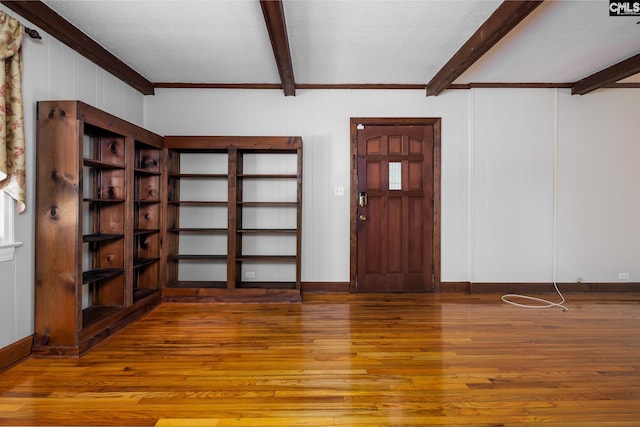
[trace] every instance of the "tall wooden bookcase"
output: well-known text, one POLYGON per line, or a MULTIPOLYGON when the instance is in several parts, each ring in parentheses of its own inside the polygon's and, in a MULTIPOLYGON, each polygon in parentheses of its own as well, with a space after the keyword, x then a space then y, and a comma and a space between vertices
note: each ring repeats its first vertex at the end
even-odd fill
POLYGON ((145 313, 160 302, 164 265, 161 243, 163 221, 163 137, 78 101, 44 101, 38 103, 37 167, 36 180, 35 325, 34 355, 79 356, 118 329, 145 313))
POLYGON ((301 301, 300 286, 302 202, 302 141, 300 137, 231 137, 209 136, 166 136, 165 141, 167 204, 166 224, 167 276, 163 296, 167 301, 301 301))

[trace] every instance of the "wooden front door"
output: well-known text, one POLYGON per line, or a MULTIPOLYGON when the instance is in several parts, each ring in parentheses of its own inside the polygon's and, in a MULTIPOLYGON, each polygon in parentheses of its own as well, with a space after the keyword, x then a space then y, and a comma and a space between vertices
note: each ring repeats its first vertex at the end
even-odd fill
POLYGON ((356 292, 433 292, 436 286, 436 271, 434 246, 439 245, 439 236, 435 236, 435 173, 434 155, 437 138, 439 147, 439 119, 424 119, 431 122, 419 124, 401 124, 387 125, 356 123, 356 150, 355 161, 357 172, 356 213, 357 263, 356 292))

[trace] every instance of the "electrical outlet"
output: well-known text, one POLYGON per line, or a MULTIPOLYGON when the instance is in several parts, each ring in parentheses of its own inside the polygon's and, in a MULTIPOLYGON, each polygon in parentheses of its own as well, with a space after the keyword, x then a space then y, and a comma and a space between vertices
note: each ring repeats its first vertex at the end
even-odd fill
POLYGON ((254 278, 256 277, 256 273, 252 271, 246 271, 245 274, 245 278, 254 278))
POLYGON ((618 279, 620 279, 624 280, 629 279, 629 273, 619 273, 618 275, 618 279))

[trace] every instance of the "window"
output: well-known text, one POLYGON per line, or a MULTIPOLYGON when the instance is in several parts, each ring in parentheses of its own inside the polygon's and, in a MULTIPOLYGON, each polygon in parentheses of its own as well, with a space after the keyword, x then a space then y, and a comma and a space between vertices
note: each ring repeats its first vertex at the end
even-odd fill
POLYGON ((6 206, 10 204, 5 202, 6 195, 4 192, 0 192, 0 244, 4 243, 9 240, 10 240, 7 235, 9 228, 7 224, 4 224, 8 221, 10 214, 9 212, 5 212, 6 206))
POLYGON ((14 231, 13 214, 15 206, 12 200, 4 192, 0 191, 0 262, 5 261, 12 260, 14 256, 15 248, 21 244, 14 242, 14 231))

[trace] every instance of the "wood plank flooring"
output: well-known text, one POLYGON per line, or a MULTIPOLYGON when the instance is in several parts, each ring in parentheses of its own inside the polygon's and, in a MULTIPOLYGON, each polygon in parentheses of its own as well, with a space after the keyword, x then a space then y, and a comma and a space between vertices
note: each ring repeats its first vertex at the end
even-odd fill
POLYGON ((80 359, 30 359, 0 374, 0 425, 235 426, 523 426, 539 424, 550 426, 640 426, 640 294, 568 294, 567 313, 557 309, 532 310, 505 305, 497 295, 430 294, 424 295, 359 295, 306 296, 303 304, 165 304, 111 338, 80 359))

